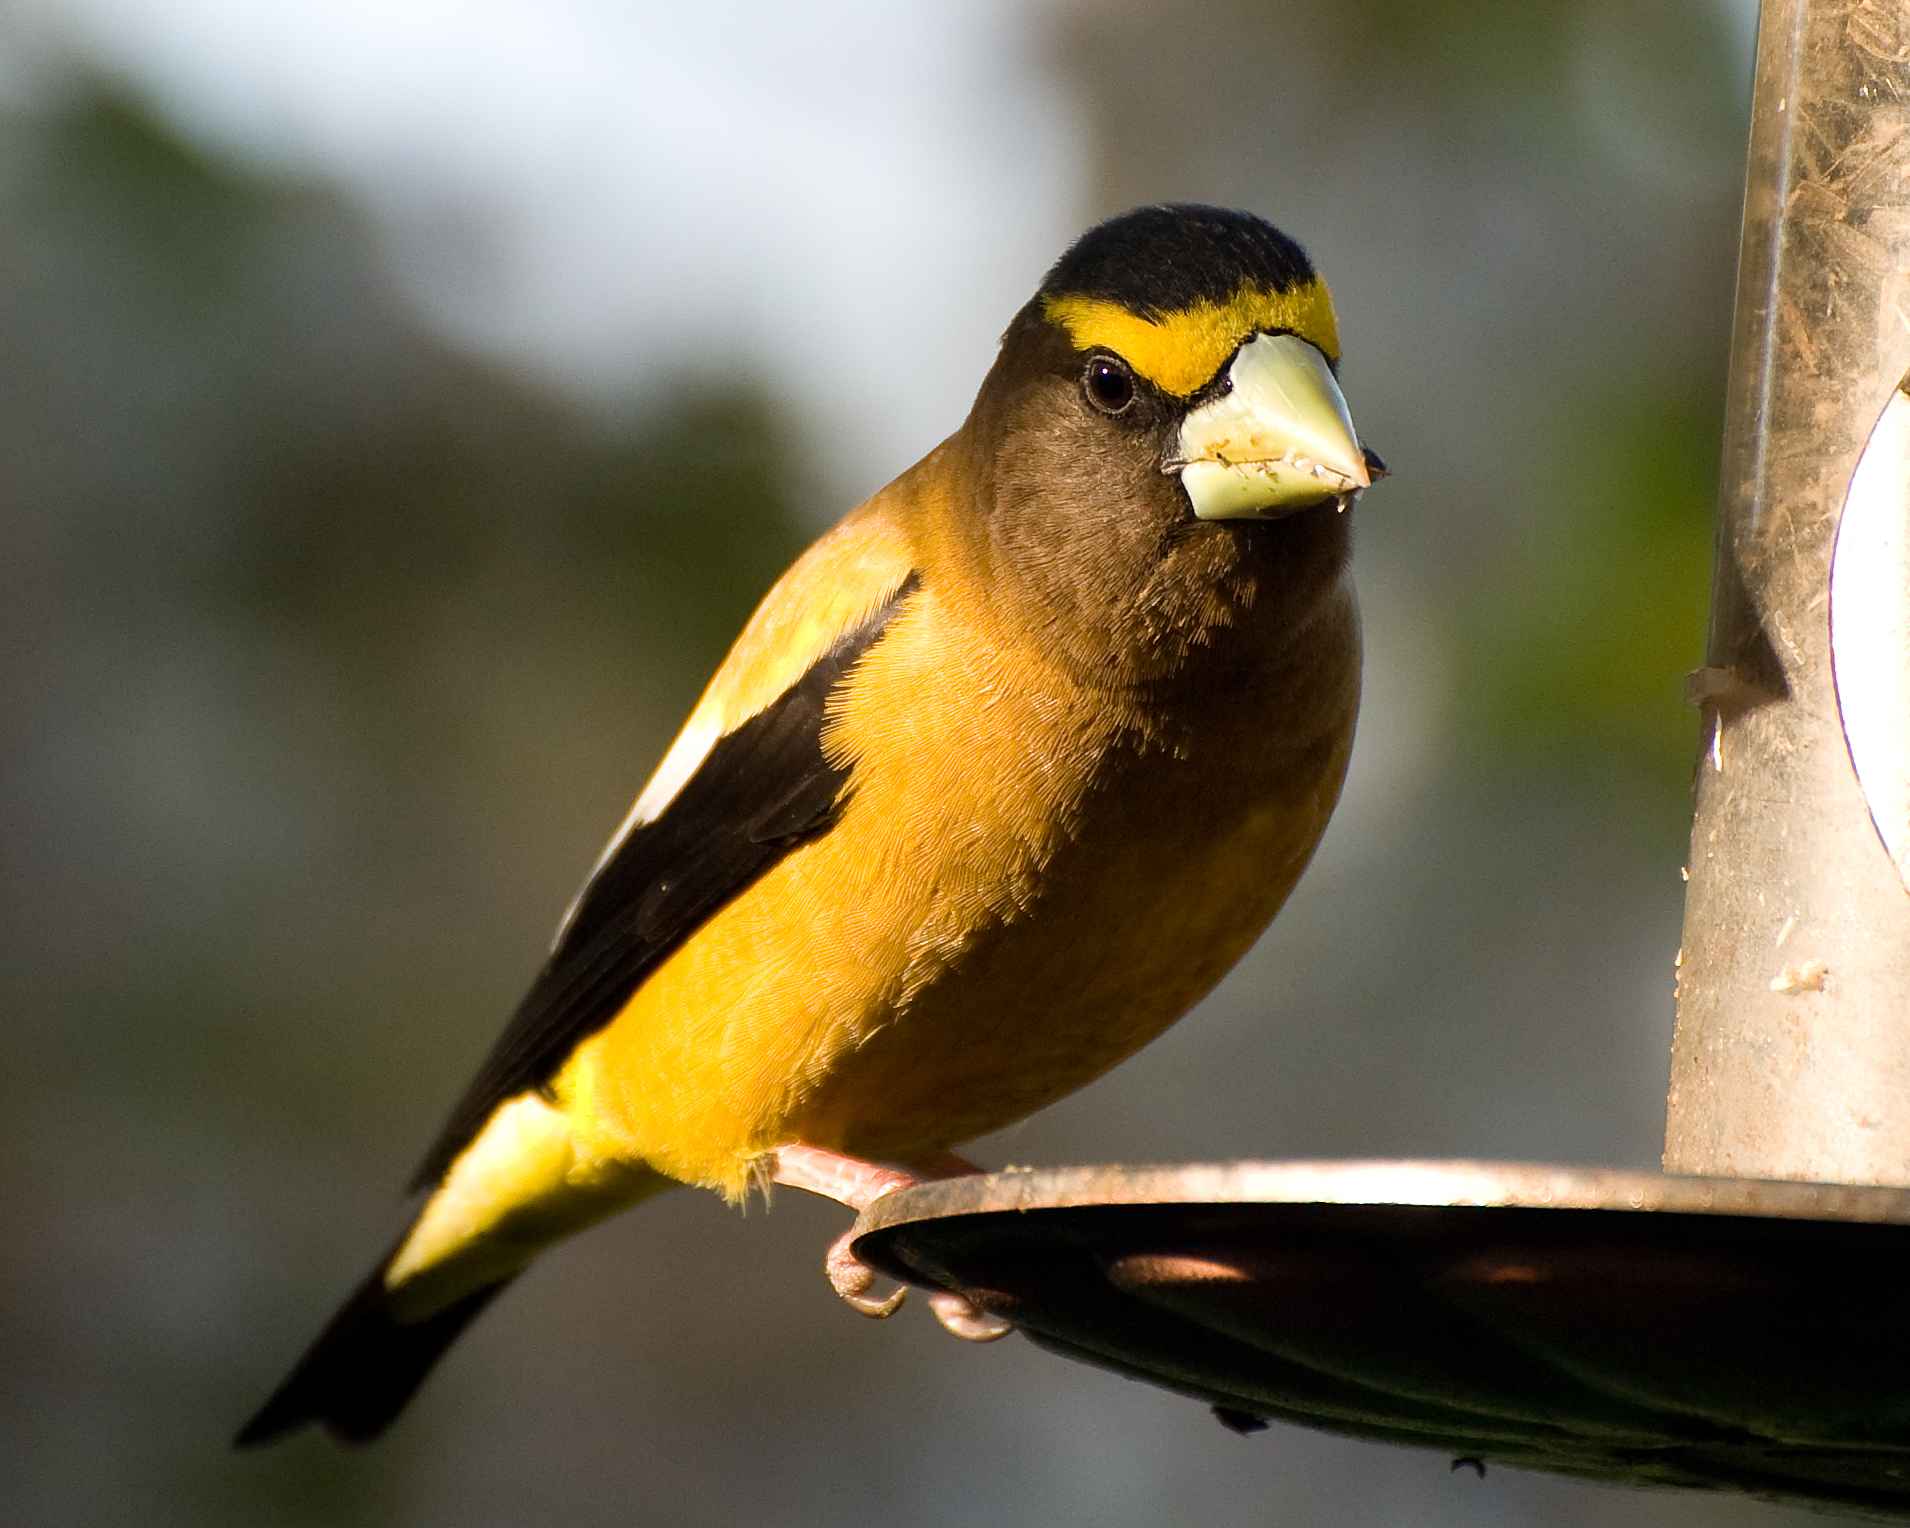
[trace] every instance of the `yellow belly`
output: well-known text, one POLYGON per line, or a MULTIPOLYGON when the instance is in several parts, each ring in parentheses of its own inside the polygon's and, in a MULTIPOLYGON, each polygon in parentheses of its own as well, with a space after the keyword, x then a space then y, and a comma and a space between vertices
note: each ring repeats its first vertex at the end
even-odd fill
POLYGON ((1243 954, 1285 900, 1317 842, 1343 779, 1357 693, 1357 647, 1349 604, 1345 663, 1308 679, 1318 692, 1295 697, 1290 674, 1241 685, 1194 727, 1152 733, 1093 699, 1038 683, 1012 658, 980 647, 906 639, 878 645, 850 703, 901 718, 924 683, 956 687, 990 710, 986 726, 908 739, 917 774, 861 772, 840 823, 792 854, 720 913, 648 980, 609 1028, 582 1046, 555 1084, 567 1112, 598 1150, 738 1197, 762 1153, 793 1140, 893 1160, 930 1152, 1010 1123, 1092 1080, 1174 1022, 1243 954), (1306 726, 1274 710, 1299 705, 1306 726))

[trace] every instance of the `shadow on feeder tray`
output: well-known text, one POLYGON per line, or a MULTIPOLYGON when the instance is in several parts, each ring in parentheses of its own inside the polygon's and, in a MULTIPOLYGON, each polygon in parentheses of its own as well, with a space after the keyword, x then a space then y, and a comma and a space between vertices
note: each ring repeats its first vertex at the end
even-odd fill
POLYGON ((1224 1425, 1244 1433, 1276 1420, 1442 1451, 1482 1471, 1487 1461, 1639 1485, 1723 1488, 1889 1516, 1910 1516, 1910 1310, 1900 1298, 1910 1274, 1910 1191, 1484 1163, 1341 1162, 1017 1171, 932 1183, 880 1199, 858 1222, 857 1256, 923 1288, 954 1288, 1050 1350, 1208 1402, 1224 1425))

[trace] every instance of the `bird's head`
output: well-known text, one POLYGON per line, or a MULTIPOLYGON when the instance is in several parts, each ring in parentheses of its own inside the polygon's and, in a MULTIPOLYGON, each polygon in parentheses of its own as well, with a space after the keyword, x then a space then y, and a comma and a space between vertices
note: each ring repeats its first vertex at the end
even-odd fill
POLYGON ((951 443, 978 514, 953 520, 965 554, 990 586, 1019 590, 1006 602, 1072 652, 1106 651, 1092 661, 1151 672, 1210 642, 1216 629, 1300 628, 1318 600, 1334 598, 1349 544, 1345 511, 1384 469, 1359 439, 1337 380, 1339 341, 1333 302, 1307 256, 1292 239, 1250 214, 1199 206, 1152 206, 1093 227, 1062 255, 1010 324, 968 421, 951 443))
POLYGON ((1339 336, 1332 298, 1301 247, 1253 215, 1203 206, 1142 207, 1089 230, 1059 259, 1004 336, 1002 355, 979 401, 996 416, 998 436, 1040 425, 1079 455, 1113 469, 1142 467, 1167 482, 1175 508, 1200 520, 1272 519, 1329 502, 1344 510, 1385 468, 1362 446, 1337 379, 1339 336))

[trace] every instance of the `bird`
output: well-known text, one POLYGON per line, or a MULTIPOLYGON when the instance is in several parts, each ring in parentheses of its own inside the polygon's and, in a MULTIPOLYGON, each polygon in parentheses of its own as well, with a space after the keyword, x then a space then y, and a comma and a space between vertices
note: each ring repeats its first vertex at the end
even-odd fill
MULTIPOLYGON (((1300 245, 1256 214, 1168 203, 1112 216, 1072 242, 1009 323, 962 426, 804 551, 757 607, 566 911, 550 954, 416 1172, 411 1222, 235 1440, 249 1447, 315 1423, 347 1443, 380 1435, 459 1333, 547 1247, 677 1184, 710 1189, 734 1205, 778 1185, 820 1193, 856 1211, 900 1186, 974 1169, 955 1149, 1085 1086, 1181 1018, 1252 945, 1287 899, 1319 842, 1346 776, 1359 701, 1361 653, 1347 511, 1386 469, 1360 441, 1339 383, 1339 323, 1327 286, 1300 245)), ((845 1232, 823 1259, 835 1292, 864 1315, 889 1315, 904 1291, 878 1297, 845 1232)), ((930 1303, 955 1334, 985 1340, 1008 1326, 950 1291, 930 1303)))

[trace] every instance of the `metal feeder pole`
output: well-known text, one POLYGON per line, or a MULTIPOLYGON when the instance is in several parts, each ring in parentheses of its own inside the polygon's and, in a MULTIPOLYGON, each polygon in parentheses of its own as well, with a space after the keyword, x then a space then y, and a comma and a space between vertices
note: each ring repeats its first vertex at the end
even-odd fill
POLYGON ((1846 494, 1869 438, 1910 365, 1910 23, 1901 4, 1765 0, 1761 18, 1720 489, 1719 532, 1707 666, 1692 677, 1703 719, 1664 1154, 1667 1172, 1901 1186, 1910 1183, 1910 900, 1885 838, 1910 760, 1903 751, 1903 608, 1910 600, 1901 554, 1906 482, 1900 437, 1880 435, 1878 524, 1837 536, 1846 494), (1859 627, 1832 669, 1832 558, 1858 572, 1883 568, 1889 601, 1878 631, 1898 633, 1894 654, 1859 627), (1898 745, 1876 756, 1860 782, 1844 727, 1873 711, 1898 745), (1857 684, 1857 665, 1882 666, 1880 681, 1857 684))

